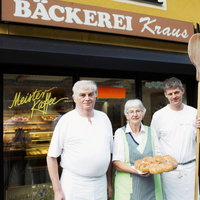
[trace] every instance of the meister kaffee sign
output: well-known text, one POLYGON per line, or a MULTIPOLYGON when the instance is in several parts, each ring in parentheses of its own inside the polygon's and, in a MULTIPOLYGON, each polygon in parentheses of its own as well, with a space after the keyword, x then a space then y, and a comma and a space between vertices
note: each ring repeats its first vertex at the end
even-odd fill
POLYGON ((189 39, 194 32, 194 28, 192 23, 170 19, 147 15, 123 11, 79 4, 58 0, 2 0, 2 21, 13 22, 44 25, 60 27, 86 30, 102 32, 107 32, 115 34, 119 34, 150 38, 168 40, 183 42, 187 43, 189 39))

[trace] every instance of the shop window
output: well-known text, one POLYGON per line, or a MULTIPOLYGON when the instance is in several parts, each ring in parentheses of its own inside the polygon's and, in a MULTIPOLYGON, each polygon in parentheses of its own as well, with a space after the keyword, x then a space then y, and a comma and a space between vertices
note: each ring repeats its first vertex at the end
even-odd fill
POLYGON ((72 92, 72 77, 60 76, 27 75, 19 74, 4 74, 3 79, 3 142, 4 164, 4 187, 5 199, 9 200, 36 199, 53 199, 51 186, 46 164, 46 157, 47 151, 54 127, 61 115, 73 109, 72 92))
POLYGON ((167 8, 167 0, 111 0, 114 1, 121 2, 123 3, 135 5, 146 7, 150 7, 152 8, 166 10, 167 8))
POLYGON ((107 114, 111 121, 113 128, 114 131, 118 128, 125 125, 126 124, 126 120, 124 116, 124 105, 127 100, 135 98, 135 81, 132 79, 127 79, 107 78, 101 78, 81 77, 82 80, 87 79, 92 80, 96 82, 98 87, 98 98, 95 107, 95 109, 104 111, 107 114))

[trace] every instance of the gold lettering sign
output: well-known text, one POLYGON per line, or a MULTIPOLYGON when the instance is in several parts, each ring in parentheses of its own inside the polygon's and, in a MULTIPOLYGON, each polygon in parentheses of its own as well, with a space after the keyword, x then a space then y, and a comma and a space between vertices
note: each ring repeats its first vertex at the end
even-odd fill
POLYGON ((85 30, 105 32, 117 34, 151 38, 158 39, 169 40, 187 43, 194 32, 193 22, 187 22, 143 14, 134 13, 120 10, 111 9, 68 2, 61 0, 56 0, 52 1, 48 0, 2 0, 2 20, 7 21, 25 23, 36 24, 68 28, 85 30))
POLYGON ((12 104, 7 108, 11 109, 15 107, 18 107, 25 104, 31 103, 31 118, 36 110, 42 113, 43 115, 47 113, 48 111, 49 106, 54 105, 60 102, 61 101, 68 99, 68 97, 59 98, 59 99, 56 97, 52 97, 52 90, 56 89, 58 87, 52 87, 52 88, 45 90, 37 89, 34 91, 23 96, 21 92, 16 92, 13 101, 12 99, 12 104))

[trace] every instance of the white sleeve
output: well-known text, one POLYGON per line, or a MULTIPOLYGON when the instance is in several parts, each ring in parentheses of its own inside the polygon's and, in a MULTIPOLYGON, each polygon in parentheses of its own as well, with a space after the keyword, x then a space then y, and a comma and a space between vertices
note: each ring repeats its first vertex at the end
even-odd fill
POLYGON ((159 142, 158 139, 157 135, 154 130, 155 129, 151 128, 152 130, 150 131, 153 131, 153 135, 154 145, 154 154, 157 155, 161 155, 159 142))
POLYGON ((63 149, 64 143, 63 130, 66 130, 66 123, 64 123, 64 118, 61 118, 56 125, 56 126, 53 133, 49 147, 48 152, 48 156, 53 157, 59 157, 61 154, 63 149))
POLYGON ((110 134, 110 149, 112 155, 113 152, 113 132, 112 125, 109 119, 109 128, 110 132, 109 130, 110 134))
POLYGON ((110 149, 112 155, 113 153, 113 133, 110 138, 110 149))
POLYGON ((112 159, 113 161, 118 160, 122 162, 124 162, 125 158, 124 151, 124 147, 123 138, 122 138, 120 129, 117 129, 114 136, 113 152, 113 159, 112 159))
POLYGON ((113 152, 113 131, 111 122, 107 115, 104 113, 103 114, 104 118, 105 116, 106 128, 108 129, 110 141, 110 151, 112 155, 113 152))
POLYGON ((153 129, 154 129, 156 135, 158 140, 160 139, 159 134, 158 124, 156 123, 157 119, 156 115, 154 114, 151 121, 150 127, 153 129))

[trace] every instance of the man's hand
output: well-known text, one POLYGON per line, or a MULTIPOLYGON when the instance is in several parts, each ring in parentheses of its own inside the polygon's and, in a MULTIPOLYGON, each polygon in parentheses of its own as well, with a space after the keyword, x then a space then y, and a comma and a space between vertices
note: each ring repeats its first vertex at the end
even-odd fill
POLYGON ((112 185, 110 183, 107 188, 107 191, 108 199, 111 199, 112 198, 113 190, 112 185))
POLYGON ((196 119, 196 125, 195 123, 196 127, 196 128, 200 128, 200 117, 197 116, 196 119))
POLYGON ((54 200, 65 200, 64 195, 62 191, 58 191, 54 193, 54 200))

